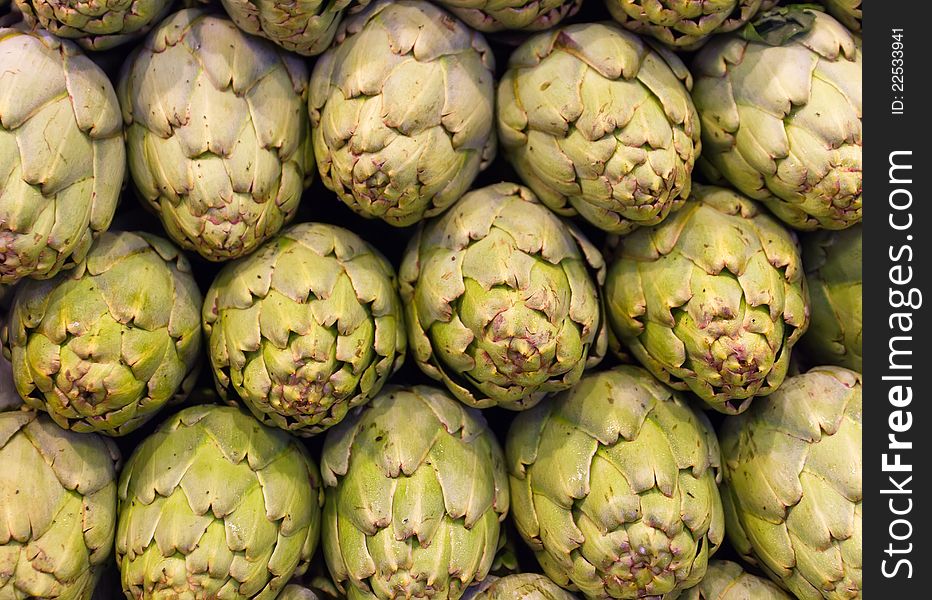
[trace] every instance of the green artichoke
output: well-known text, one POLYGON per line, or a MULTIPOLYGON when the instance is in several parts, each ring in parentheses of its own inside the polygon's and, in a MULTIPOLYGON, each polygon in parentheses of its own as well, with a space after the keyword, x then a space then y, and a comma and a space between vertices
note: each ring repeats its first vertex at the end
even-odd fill
POLYGON ((852 31, 857 32, 861 31, 862 10, 861 8, 862 0, 820 0, 830 13, 852 31))
POLYGON ((688 196, 694 163, 700 151, 699 119, 689 94, 691 76, 679 59, 666 49, 653 50, 633 34, 609 24, 579 24, 533 36, 514 52, 498 88, 497 109, 498 130, 504 153, 523 180, 545 204, 562 215, 578 214, 599 228, 614 233, 626 233, 638 226, 659 223, 688 196))
POLYGON ((119 89, 126 129, 130 171, 140 194, 158 213, 167 232, 180 245, 216 262, 249 254, 294 216, 303 190, 313 174, 313 159, 306 108, 308 73, 303 61, 266 41, 242 33, 230 20, 195 9, 186 9, 173 14, 154 30, 123 66, 119 89))
POLYGON ((605 289, 606 311, 613 333, 655 377, 678 390, 690 389, 716 411, 734 414, 744 411, 754 397, 771 393, 784 381, 790 361, 792 348, 809 325, 808 296, 796 236, 749 199, 727 189, 695 185, 693 196, 679 212, 657 227, 639 230, 621 241, 618 253, 609 269, 605 289))
POLYGON ((132 599, 241 599, 274 600, 293 575, 305 572, 319 537, 322 497, 317 466, 297 439, 282 431, 264 426, 237 408, 202 404, 178 412, 138 446, 124 468, 119 484, 119 523, 116 535, 116 555, 126 596, 132 599))
POLYGON ((356 12, 368 4, 369 0, 309 0, 301 2, 294 2, 290 0, 222 0, 224 8, 237 26, 248 33, 269 39, 285 49, 306 56, 313 56, 324 52, 332 41, 336 33, 338 25, 346 12, 356 12))
POLYGON ((468 600, 576 600, 575 596, 558 586, 545 576, 533 573, 521 573, 507 576, 503 578, 489 577, 479 585, 472 588, 467 592, 468 600))
POLYGON ((14 0, 17 6, 23 14, 25 22, 31 27, 40 27, 61 38, 73 39, 84 48, 90 50, 105 50, 129 42, 143 35, 165 16, 172 4, 172 0, 14 0))
POLYGON ((495 32, 503 30, 540 30, 552 28, 558 24, 565 18, 576 13, 581 5, 583 0, 436 0, 474 29, 485 32, 495 32))
POLYGON ((804 237, 803 258, 811 298, 812 312, 810 327, 800 342, 807 353, 819 363, 839 365, 860 372, 862 368, 862 234, 860 225, 843 231, 819 231, 804 237))
POLYGON ((820 367, 786 380, 777 392, 759 401, 744 415, 726 420, 721 436, 722 452, 725 465, 725 483, 722 491, 729 537, 734 547, 745 558, 760 565, 776 581, 787 587, 800 600, 861 598, 862 560, 862 394, 860 374, 837 367, 820 367))
POLYGON ((720 478, 719 446, 706 416, 690 407, 680 395, 657 382, 643 368, 623 366, 584 377, 576 387, 517 416, 508 434, 506 452, 515 523, 524 540, 533 548, 545 573, 560 586, 572 586, 591 598, 639 598, 673 599, 703 578, 709 557, 717 550, 724 536, 724 518, 717 483, 720 478))
POLYGON ((442 10, 426 2, 378 0, 360 14, 345 18, 338 31, 335 45, 318 59, 311 78, 310 111, 316 160, 324 184, 357 213, 398 226, 406 226, 443 211, 466 192, 479 171, 487 166, 495 154, 493 107, 493 54, 484 39, 442 10))
POLYGON ((106 75, 73 44, 44 32, 0 27, 0 205, 0 284, 10 284, 24 277, 47 278, 82 261, 94 239, 109 227, 115 211, 125 172, 125 153, 117 97, 106 75))
POLYGON ((403 363, 405 352, 404 318, 393 268, 381 254, 353 233, 332 225, 305 223, 291 227, 250 256, 225 266, 211 287, 204 301, 203 320, 215 380, 222 395, 232 401, 238 395, 260 421, 305 435, 315 435, 341 421, 350 408, 366 402, 380 390, 390 375, 403 363))
POLYGON ((345 587, 350 600, 407 598, 458 599, 470 583, 484 579, 494 561, 501 524, 509 508, 509 493, 501 449, 480 413, 461 404, 439 390, 428 387, 399 388, 391 386, 327 433, 321 467, 326 494, 322 542, 326 563, 337 584, 345 587))
POLYGON ((145 233, 107 232, 98 239, 82 265, 46 281, 24 281, 17 289, 6 333, 16 387, 28 406, 47 411, 59 426, 81 432, 96 431, 115 436, 126 434, 154 416, 165 405, 186 398, 199 371, 201 296, 184 255, 165 240, 145 233))
POLYGON ((792 600, 791 597, 770 581, 747 573, 737 563, 721 560, 714 560, 709 562, 707 573, 699 585, 689 589, 683 596, 683 600, 792 600))
POLYGON ((754 27, 746 29, 744 34, 717 37, 697 55, 692 71, 696 78, 692 94, 701 118, 704 153, 701 165, 713 181, 723 179, 748 196, 761 201, 782 220, 796 229, 843 229, 861 221, 862 167, 862 128, 861 41, 831 17, 817 10, 791 6, 764 13, 754 27))
POLYGON ((112 442, 100 436, 79 434, 60 429, 47 416, 32 412, 17 411, 0 414, 0 500, 0 598, 11 600, 34 598, 70 600, 88 600, 111 555, 116 521, 116 474, 120 455, 112 442))
POLYGON ((668 46, 690 50, 700 47, 714 34, 730 32, 741 28, 761 10, 766 10, 777 4, 777 0, 714 0, 698 2, 691 0, 604 0, 608 10, 621 25, 634 32, 651 36, 668 46))
POLYGON ((428 376, 442 381, 458 399, 478 409, 496 405, 519 411, 534 405, 548 393, 568 388, 577 382, 585 369, 600 362, 606 350, 607 338, 596 284, 604 281, 605 267, 601 254, 576 229, 547 210, 528 189, 508 182, 470 192, 442 217, 425 225, 412 239, 400 268, 401 294, 407 313, 408 336, 415 361, 428 376))

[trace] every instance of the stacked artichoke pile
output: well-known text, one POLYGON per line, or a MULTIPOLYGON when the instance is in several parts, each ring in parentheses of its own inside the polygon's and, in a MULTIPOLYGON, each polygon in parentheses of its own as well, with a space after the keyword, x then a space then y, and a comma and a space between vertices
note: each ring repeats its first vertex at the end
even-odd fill
POLYGON ((165 0, 0 0, 0 525, 0 599, 305 600, 844 599, 861 598, 861 9, 858 0, 799 5, 779 0, 605 0, 436 0, 232 0, 176 6, 165 0))

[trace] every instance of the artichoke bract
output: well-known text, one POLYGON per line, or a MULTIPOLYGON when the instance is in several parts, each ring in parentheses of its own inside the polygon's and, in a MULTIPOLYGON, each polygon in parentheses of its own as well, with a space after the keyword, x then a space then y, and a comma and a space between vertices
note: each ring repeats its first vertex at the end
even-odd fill
POLYGON ((861 8, 862 0, 820 0, 830 13, 852 31, 857 32, 861 31, 862 10, 861 8))
POLYGON ((708 568, 705 576, 698 585, 690 589, 682 596, 683 600, 792 600, 792 598, 776 585, 770 581, 746 572, 738 563, 722 560, 714 560, 709 562, 708 568))
POLYGON ((843 229, 861 221, 862 169, 862 116, 861 41, 830 16, 818 10, 790 6, 767 12, 742 33, 717 37, 700 52, 693 64, 693 97, 701 119, 703 151, 700 167, 716 182, 723 179, 748 196, 761 201, 782 220, 796 229, 843 229))
POLYGON ((638 226, 658 223, 679 206, 689 193, 693 167, 700 150, 699 120, 688 90, 692 78, 680 60, 666 49, 653 50, 638 37, 611 24, 579 24, 536 35, 519 47, 511 56, 508 69, 498 86, 497 109, 498 132, 503 151, 522 179, 546 205, 564 216, 577 213, 599 228, 614 233, 626 233, 638 226))
POLYGON ((333 40, 340 22, 346 12, 356 12, 368 4, 369 0, 313 0, 302 2, 294 2, 287 0, 222 0, 223 6, 236 25, 248 33, 269 39, 285 49, 306 56, 313 56, 324 52, 333 40))
POLYGON ((262 422, 306 435, 314 435, 341 421, 349 409, 371 399, 405 359, 405 336, 403 310, 397 294, 395 273, 389 262, 361 238, 343 228, 323 224, 305 223, 291 227, 250 256, 225 266, 207 293, 203 310, 203 322, 215 379, 222 394, 234 403, 237 395, 262 422))
POLYGON ((0 28, 0 205, 0 285, 13 283, 25 277, 47 278, 82 261, 95 238, 109 227, 116 208, 126 165, 119 105, 113 88, 105 74, 71 42, 57 38, 44 31, 29 32, 14 28, 0 28))
POLYGON ((811 300, 811 323, 807 332, 800 340, 802 347, 819 364, 839 365, 860 372, 862 368, 862 229, 859 225, 843 231, 821 231, 806 235, 803 240, 803 259, 811 300))
POLYGON ((0 522, 0 597, 13 600, 35 598, 84 600, 90 598, 98 579, 110 560, 116 524, 118 451, 111 441, 98 435, 73 433, 60 428, 46 416, 35 412, 16 411, 0 413, 0 522))
POLYGON ((514 520, 521 535, 534 551, 545 573, 559 585, 576 587, 589 598, 672 599, 702 579, 708 560, 724 539, 724 517, 717 484, 720 478, 719 446, 706 416, 692 409, 680 395, 659 383, 640 367, 623 366, 585 377, 575 387, 516 416, 505 443, 514 520))
POLYGON ((493 54, 484 39, 438 7, 425 2, 379 0, 363 12, 344 19, 332 48, 318 58, 312 75, 309 107, 317 165, 324 184, 354 211, 368 218, 380 218, 391 225, 405 226, 441 212, 467 191, 475 176, 491 162, 495 152, 493 105, 493 54))
POLYGON ((702 45, 714 34, 730 32, 741 28, 761 10, 766 10, 777 4, 777 0, 717 0, 698 2, 678 0, 605 0, 606 5, 613 18, 626 28, 637 33, 650 36, 671 47, 692 50, 702 45))
POLYGON ((182 410, 164 423, 138 446, 126 464, 119 482, 119 519, 115 547, 123 588, 128 598, 273 600, 293 576, 305 572, 318 542, 322 499, 318 468, 298 439, 280 430, 266 427, 238 408, 203 404, 182 410))
POLYGON ((748 413, 726 420, 720 437, 726 477, 722 490, 729 538, 738 554, 759 565, 776 581, 787 587, 800 600, 861 598, 862 569, 862 386, 860 374, 838 367, 820 367, 786 380, 777 392, 756 402, 748 413))
POLYGON ((467 600, 576 600, 576 596, 565 590, 546 577, 535 573, 523 573, 510 575, 502 578, 488 577, 482 584, 472 587, 463 598, 467 600))
POLYGON ((412 239, 400 268, 401 294, 407 313, 408 337, 414 359, 427 375, 443 382, 458 399, 479 409, 497 405, 514 410, 528 409, 548 393, 565 389, 578 381, 585 369, 601 361, 608 343, 597 286, 604 280, 605 266, 601 254, 574 227, 562 221, 539 202, 529 189, 514 184, 503 183, 470 192, 439 219, 427 223, 412 239))
POLYGON ((185 256, 166 240, 144 233, 107 232, 96 241, 83 264, 50 280, 22 282, 16 292, 6 333, 16 387, 28 406, 48 412, 61 427, 81 432, 96 431, 115 436, 124 435, 154 416, 164 405, 185 399, 198 375, 201 343, 200 312, 202 299, 185 256))
POLYGON ((105 50, 133 40, 149 31, 151 27, 162 19, 173 4, 170 0, 14 0, 29 27, 39 26, 58 37, 72 39, 87 50, 105 50))
POLYGON ((495 557, 502 522, 509 508, 508 486, 501 449, 479 411, 466 407, 438 389, 424 386, 405 388, 390 386, 364 407, 359 408, 326 434, 321 466, 326 495, 322 540, 324 557, 336 583, 345 587, 349 600, 408 598, 458 599, 469 584, 485 579, 495 557))
POLYGON ((610 265, 604 292, 608 321, 615 336, 656 378, 678 390, 690 390, 717 411, 734 414, 744 411, 754 397, 771 393, 783 382, 789 366, 792 348, 809 325, 809 300, 796 236, 749 199, 724 188, 696 185, 693 196, 679 212, 657 227, 642 229, 621 240, 616 257, 610 265))
POLYGON ((304 189, 313 174, 313 158, 306 107, 308 74, 303 61, 264 40, 244 34, 230 20, 195 9, 185 9, 174 14, 160 24, 124 65, 119 86, 126 132, 130 171, 140 195, 157 211, 169 236, 184 248, 194 250, 209 260, 220 261, 247 255, 293 217, 304 189))
POLYGON ((485 32, 494 32, 504 30, 537 30, 548 29, 557 25, 565 18, 576 13, 581 5, 583 0, 436 0, 473 28, 485 32))

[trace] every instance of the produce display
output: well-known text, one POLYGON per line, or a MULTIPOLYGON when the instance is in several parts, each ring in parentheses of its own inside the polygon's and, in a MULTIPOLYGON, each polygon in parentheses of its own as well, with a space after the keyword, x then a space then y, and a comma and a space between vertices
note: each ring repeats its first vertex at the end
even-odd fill
POLYGON ((100 0, 0 0, 0 600, 858 600, 862 598, 862 0, 494 0, 100 0))

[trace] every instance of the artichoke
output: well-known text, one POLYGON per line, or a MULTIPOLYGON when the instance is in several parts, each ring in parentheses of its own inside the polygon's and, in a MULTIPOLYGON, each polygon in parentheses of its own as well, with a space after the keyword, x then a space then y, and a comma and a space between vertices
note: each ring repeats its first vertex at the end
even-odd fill
POLYGON ((704 44, 711 35, 733 31, 742 27, 761 10, 766 10, 777 4, 777 0, 715 0, 698 2, 686 0, 605 0, 608 10, 621 25, 634 32, 650 36, 671 47, 692 50, 704 44))
POLYGON ((273 600, 294 574, 304 573, 316 547, 320 529, 322 495, 317 467, 298 440, 282 431, 264 426, 237 408, 202 404, 178 412, 138 446, 126 465, 119 482, 119 523, 116 535, 116 555, 126 598, 250 599, 273 600))
POLYGON ((860 225, 843 231, 821 231, 810 234, 803 239, 803 259, 811 297, 812 311, 811 324, 807 333, 801 339, 801 344, 808 354, 819 363, 839 365, 860 372, 862 368, 862 234, 860 225))
POLYGON ((761 400, 742 416, 726 420, 721 436, 722 452, 725 465, 725 483, 722 491, 729 537, 734 548, 748 560, 758 563, 776 581, 787 587, 800 600, 861 598, 862 560, 862 387, 860 374, 837 367, 820 367, 786 380, 777 392, 761 400))
POLYGON ((719 447, 710 424, 702 413, 693 411, 680 395, 657 382, 643 368, 622 366, 583 378, 576 387, 517 416, 507 436, 506 453, 515 522, 521 535, 535 552, 545 573, 560 586, 572 586, 591 598, 643 598, 670 599, 702 580, 709 557, 717 550, 724 536, 724 518, 717 485, 720 475, 719 447))
POLYGON ((678 390, 689 389, 717 411, 734 414, 744 411, 754 397, 771 393, 783 382, 789 366, 792 348, 809 324, 808 296, 796 237, 753 202, 733 191, 698 185, 685 207, 659 226, 640 230, 622 240, 616 257, 609 269, 605 289, 606 314, 614 334, 655 377, 678 390))
POLYGON ((403 361, 405 353, 404 319, 393 268, 385 258, 355 234, 333 225, 306 223, 289 228, 252 255, 226 266, 208 291, 203 308, 203 325, 208 342, 214 377, 221 394, 231 400, 238 395, 260 421, 305 435, 317 434, 342 420, 349 409, 371 399, 403 361))
POLYGON ((306 56, 314 56, 325 51, 334 38, 338 26, 345 12, 356 12, 366 5, 370 0, 311 0, 303 2, 295 2, 288 0, 222 0, 223 6, 237 26, 248 33, 269 39, 285 49, 306 56))
POLYGON ((315 156, 323 182, 357 213, 370 218, 378 217, 394 226, 405 226, 441 212, 466 192, 476 175, 490 163, 496 150, 493 128, 493 54, 483 38, 439 8, 425 2, 379 0, 362 13, 346 18, 339 28, 334 46, 317 60, 311 79, 310 108, 315 156))
POLYGON ((421 386, 410 388, 390 387, 328 432, 324 445, 321 468, 326 494, 322 543, 326 562, 336 583, 347 588, 349 600, 408 598, 458 599, 469 584, 484 579, 494 561, 501 524, 509 508, 509 496, 502 452, 481 414, 434 388, 421 386))
POLYGON ((186 398, 199 371, 201 296, 184 255, 165 240, 145 233, 107 232, 98 239, 82 265, 46 281, 24 281, 17 289, 6 333, 16 387, 28 406, 47 411, 59 426, 81 432, 96 431, 115 436, 126 434, 154 416, 165 405, 186 398))
POLYGON ((111 555, 116 521, 116 474, 120 455, 111 441, 97 435, 84 435, 59 429, 47 416, 32 412, 0 412, 0 514, 0 598, 15 600, 30 598, 86 600, 90 598, 95 586, 111 555))
POLYGON ((688 91, 692 77, 677 57, 667 50, 653 50, 636 36, 610 24, 580 24, 536 35, 516 50, 498 87, 497 109, 498 129, 503 151, 525 183, 551 208, 564 216, 577 213, 599 228, 614 233, 626 233, 638 226, 658 223, 679 206, 689 193, 693 166, 700 150, 699 120, 688 91))
POLYGON ((721 560, 714 560, 709 563, 707 572, 700 584, 688 590, 683 596, 683 600, 792 600, 790 596, 768 580, 746 573, 738 563, 721 560))
POLYGON ((534 573, 524 573, 511 575, 501 578, 489 577, 479 585, 472 587, 463 598, 467 600, 576 600, 575 596, 558 586, 545 576, 534 573))
POLYGON ((565 389, 577 382, 585 369, 601 361, 607 345, 596 282, 603 283, 605 268, 601 254, 579 232, 546 209, 527 188, 506 182, 470 192, 440 219, 426 224, 412 239, 400 268, 401 294, 407 313, 408 334, 414 359, 427 375, 443 382, 458 399, 478 409, 498 405, 517 411, 532 406, 548 393, 565 389))
POLYGON ((61 38, 73 39, 84 48, 90 50, 105 50, 129 42, 146 33, 151 27, 162 19, 171 7, 172 0, 14 0, 23 15, 25 22, 31 27, 40 27, 61 38))
POLYGON ((0 203, 0 285, 13 283, 24 277, 47 278, 82 261, 94 239, 109 227, 115 211, 125 172, 125 152, 117 97, 106 75, 71 42, 56 38, 47 32, 0 28, 0 203))
POLYGON ((745 194, 764 203, 781 219, 796 229, 843 229, 861 221, 862 167, 862 128, 861 41, 833 18, 815 9, 791 6, 764 13, 757 24, 743 33, 717 37, 697 55, 692 71, 697 78, 692 93, 702 123, 703 168, 713 180, 725 180, 745 194))
POLYGON ((857 32, 861 31, 862 10, 861 8, 862 0, 820 0, 830 13, 852 31, 857 32))
POLYGON ((294 216, 304 187, 312 177, 313 160, 306 108, 308 76, 304 62, 268 42, 242 33, 230 20, 195 9, 185 9, 172 15, 150 34, 143 45, 124 63, 119 88, 126 130, 130 170, 140 195, 157 211, 168 234, 184 248, 194 250, 209 260, 222 261, 250 253, 294 216))
POLYGON ((485 32, 495 32, 503 30, 539 30, 548 29, 557 25, 565 18, 576 13, 581 5, 583 0, 499 0, 436 0, 473 28, 485 32))

